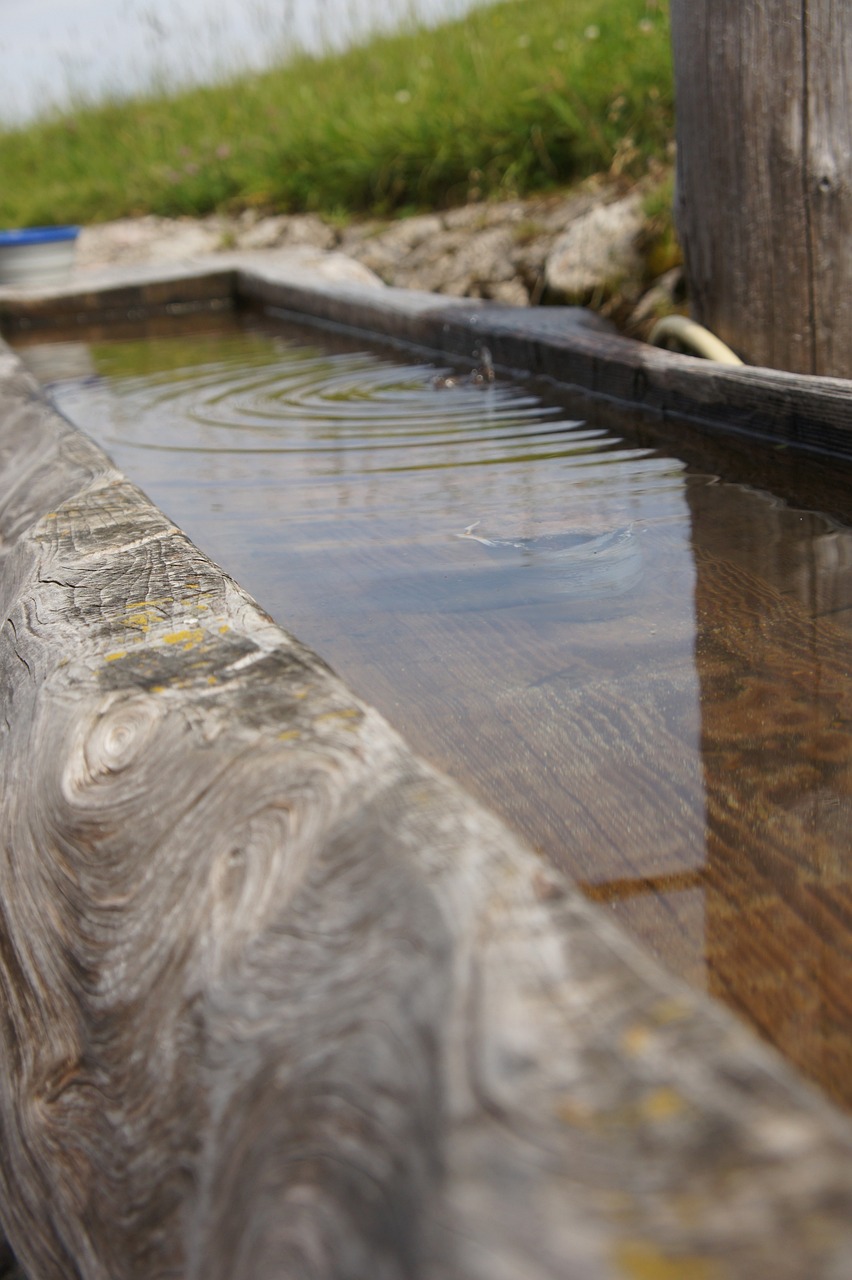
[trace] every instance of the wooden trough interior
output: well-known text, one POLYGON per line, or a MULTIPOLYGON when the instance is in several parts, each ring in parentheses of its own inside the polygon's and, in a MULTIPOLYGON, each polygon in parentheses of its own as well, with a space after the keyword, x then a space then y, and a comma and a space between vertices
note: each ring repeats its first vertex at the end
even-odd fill
MULTIPOLYGON (((0 979, 2 986, 0 1221, 29 1280, 252 1276, 406 1280, 535 1280, 547 1277, 842 1277, 852 1272, 852 1125, 728 1013, 661 971, 555 870, 455 786, 416 757, 392 728, 188 540, 88 439, 59 416, 8 348, 0 349, 0 678, 4 692, 0 733, 0 979)), ((850 391, 841 381, 723 370, 601 333, 584 315, 437 304, 432 296, 314 285, 274 268, 234 263, 226 269, 116 278, 102 288, 0 297, 0 320, 9 329, 253 301, 458 355, 485 336, 498 364, 578 384, 603 404, 638 403, 649 416, 709 424, 723 411, 732 429, 822 453, 850 456, 850 391)))

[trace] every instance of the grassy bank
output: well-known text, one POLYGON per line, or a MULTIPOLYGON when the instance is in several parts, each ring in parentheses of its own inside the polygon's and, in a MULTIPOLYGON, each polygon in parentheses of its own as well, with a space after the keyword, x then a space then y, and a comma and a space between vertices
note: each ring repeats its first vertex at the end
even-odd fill
POLYGON ((365 46, 322 58, 302 56, 281 68, 208 88, 85 109, 22 129, 0 132, 0 226, 14 226, 95 221, 145 213, 200 215, 221 208, 257 207, 283 211, 315 210, 342 215, 446 206, 469 199, 556 188, 598 170, 641 171, 650 157, 663 156, 674 130, 667 3, 655 0, 508 0, 452 24, 376 39, 365 46))

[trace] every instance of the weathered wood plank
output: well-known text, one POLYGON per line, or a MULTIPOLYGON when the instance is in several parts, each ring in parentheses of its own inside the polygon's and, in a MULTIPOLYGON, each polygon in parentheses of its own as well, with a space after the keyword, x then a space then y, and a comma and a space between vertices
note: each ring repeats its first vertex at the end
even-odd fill
POLYGON ((737 0, 673 0, 672 27, 676 81, 678 154, 677 221, 684 252, 693 315, 751 363, 803 373, 849 376, 852 366, 852 145, 852 75, 848 36, 839 0, 762 0, 744 5, 737 0))
POLYGON ((54 328, 59 324, 91 323, 95 320, 125 322, 159 312, 177 315, 201 309, 229 306, 234 293, 235 273, 231 266, 220 262, 212 264, 191 264, 137 266, 129 272, 113 269, 94 275, 89 282, 81 278, 51 289, 26 289, 19 291, 9 287, 0 288, 0 324, 28 329, 54 328))
POLYGON ((424 763, 316 657, 278 627, 87 442, 52 412, 8 355, 0 383, 0 546, 0 999, 0 1219, 32 1280, 258 1276, 468 1280, 502 1277, 621 1277, 678 1266, 693 1275, 838 1277, 852 1268, 852 1134, 847 1123, 729 1017, 663 975, 536 855, 424 763))
POLYGON ((841 0, 813 0, 804 6, 807 59, 807 160, 806 175, 811 260, 814 282, 814 341, 817 355, 813 371, 852 377, 852 172, 852 42, 849 35, 848 11, 841 0))

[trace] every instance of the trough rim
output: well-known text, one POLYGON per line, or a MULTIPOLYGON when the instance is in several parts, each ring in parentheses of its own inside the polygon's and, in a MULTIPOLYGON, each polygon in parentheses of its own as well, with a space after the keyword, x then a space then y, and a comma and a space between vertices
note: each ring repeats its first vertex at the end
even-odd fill
POLYGON ((536 377, 579 393, 598 404, 658 422, 684 424, 702 434, 764 445, 826 461, 852 462, 852 380, 749 366, 732 366, 674 352, 618 334, 609 322, 582 307, 519 307, 321 276, 322 255, 314 262, 270 251, 249 253, 222 253, 172 266, 157 264, 81 274, 60 289, 0 288, 0 335, 48 329, 62 322, 73 325, 254 304, 281 313, 470 362, 475 344, 487 343, 496 368, 523 381, 536 377))

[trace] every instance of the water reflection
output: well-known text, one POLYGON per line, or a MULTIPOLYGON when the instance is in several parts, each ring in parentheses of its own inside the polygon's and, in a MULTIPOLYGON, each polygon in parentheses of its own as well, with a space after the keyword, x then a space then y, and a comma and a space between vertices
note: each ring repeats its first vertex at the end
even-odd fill
POLYGON ((852 535, 822 516, 790 509, 767 494, 735 485, 711 487, 695 482, 686 486, 694 541, 696 622, 695 664, 700 687, 701 719, 700 753, 706 811, 705 860, 699 871, 621 877, 586 888, 592 898, 617 905, 633 930, 659 946, 669 966, 697 981, 696 960, 701 965, 708 990, 742 1013, 810 1077, 819 1081, 838 1102, 852 1105, 852 997, 849 982, 852 971, 852 773, 849 645, 852 617, 852 535), (703 948, 695 935, 703 908, 703 948))
POLYGON ((852 937, 848 641, 852 618, 852 533, 846 528, 579 419, 505 384, 436 386, 433 367, 388 362, 336 338, 320 351, 313 338, 282 331, 90 346, 98 378, 60 378, 53 391, 63 409, 95 433, 120 465, 283 623, 327 658, 427 756, 504 815, 533 845, 558 862, 669 966, 735 1007, 838 1099, 852 1104, 852 937))
POLYGON ((786 1054, 848 1104, 852 1099, 850 1056, 852 925, 852 761, 849 732, 852 721, 852 688, 849 677, 852 588, 850 534, 814 516, 730 486, 722 504, 697 488, 689 492, 696 545, 697 664, 702 694, 702 753, 708 808, 707 878, 707 957, 710 988, 762 1027, 786 1054))

